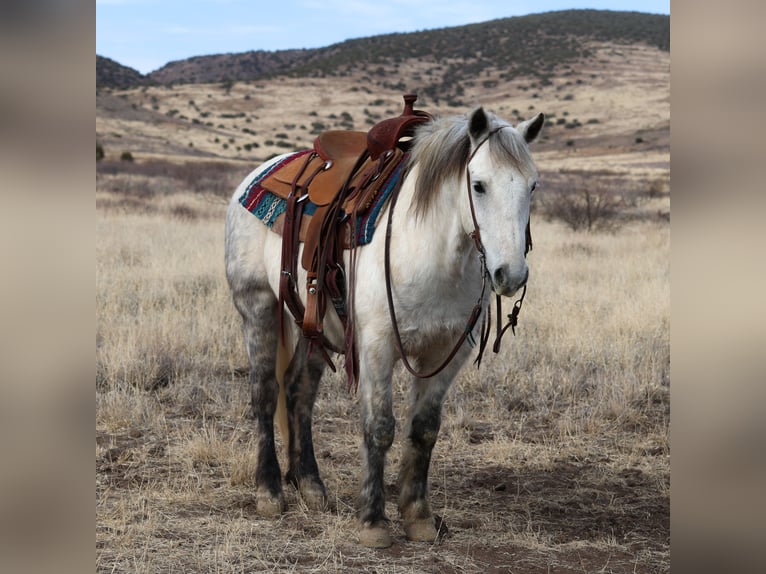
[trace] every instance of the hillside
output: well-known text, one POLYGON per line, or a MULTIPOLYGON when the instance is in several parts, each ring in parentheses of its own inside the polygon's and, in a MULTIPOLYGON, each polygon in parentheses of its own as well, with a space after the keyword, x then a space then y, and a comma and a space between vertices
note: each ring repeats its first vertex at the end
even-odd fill
MULTIPOLYGON (((515 123, 540 111, 546 113, 546 124, 534 150, 540 166, 547 174, 607 170, 636 181, 669 181, 670 69, 666 17, 641 14, 572 11, 522 17, 429 32, 383 36, 350 41, 318 51, 295 51, 281 53, 292 72, 257 79, 144 85, 126 89, 104 88, 97 90, 96 139, 109 163, 128 151, 137 161, 159 159, 180 162, 203 160, 224 161, 240 165, 243 173, 277 153, 308 147, 319 132, 328 129, 366 130, 380 119, 400 113, 403 93, 418 93, 418 107, 440 116, 462 113, 480 104, 515 123), (544 50, 545 56, 521 58, 518 67, 502 64, 513 50, 477 51, 469 39, 485 42, 494 33, 496 45, 520 44, 519 50, 544 50), (302 69, 294 63, 321 51, 330 74, 317 67, 302 69), (594 37, 607 34, 606 25, 597 25, 605 15, 610 17, 612 40, 572 37, 572 29, 586 30, 594 37), (366 55, 366 64, 348 64, 348 55, 353 48, 366 55), (439 46, 465 52, 464 57, 437 57, 439 46), (401 51, 387 57, 383 47, 395 45, 401 51), (513 30, 528 30, 521 39, 513 30), (337 59, 333 65, 330 56, 333 49, 337 59)), ((184 66, 195 67, 198 60, 222 62, 233 55, 186 60, 184 66)), ((253 58, 252 71, 275 65, 274 60, 253 58)))
POLYGON ((123 65, 109 58, 98 55, 96 57, 96 82, 97 88, 127 88, 150 84, 154 82, 135 69, 123 65))
POLYGON ((452 88, 455 81, 467 75, 475 76, 489 69, 503 70, 505 78, 530 75, 546 80, 575 61, 592 56, 584 45, 590 41, 607 42, 618 44, 645 44, 668 52, 670 43, 669 16, 639 13, 590 10, 569 10, 493 20, 483 23, 403 34, 390 34, 351 40, 317 49, 265 51, 199 56, 169 63, 145 76, 129 68, 117 69, 117 63, 101 57, 97 64, 97 87, 143 85, 149 81, 161 84, 204 83, 256 80, 286 74, 296 77, 342 76, 360 70, 371 70, 374 75, 383 75, 389 66, 395 67, 403 61, 417 59, 445 66, 444 73, 425 79, 421 91, 433 97, 460 97, 460 92, 452 88))

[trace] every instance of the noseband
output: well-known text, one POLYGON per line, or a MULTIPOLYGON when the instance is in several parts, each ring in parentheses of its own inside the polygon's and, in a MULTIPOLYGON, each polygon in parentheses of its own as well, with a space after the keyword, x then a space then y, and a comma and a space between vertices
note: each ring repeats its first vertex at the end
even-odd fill
MULTIPOLYGON (((398 197, 398 191, 392 195, 387 224, 385 240, 384 263, 385 277, 388 306, 396 342, 404 367, 414 376, 420 378, 429 378, 440 373, 451 361, 467 338, 472 347, 475 343, 471 333, 481 315, 489 271, 486 264, 486 253, 481 239, 480 230, 476 216, 470 178, 469 165, 480 148, 496 133, 509 126, 500 126, 490 131, 487 135, 474 149, 469 156, 466 163, 466 181, 467 191, 474 230, 470 234, 479 253, 482 271, 482 284, 480 296, 473 308, 462 334, 450 352, 441 364, 430 372, 421 372, 416 370, 407 359, 400 333, 394 307, 390 272, 390 242, 392 231, 393 214, 398 197)), ((521 296, 514 304, 512 311, 508 316, 508 323, 502 326, 502 304, 500 295, 496 294, 497 317, 496 336, 493 346, 493 352, 498 354, 502 337, 509 326, 515 336, 515 328, 526 291, 525 283, 521 296)), ((480 332, 479 353, 474 363, 479 366, 489 339, 491 327, 491 305, 488 304, 480 332)), ((532 249, 530 225, 529 219, 526 226, 525 255, 532 249)))

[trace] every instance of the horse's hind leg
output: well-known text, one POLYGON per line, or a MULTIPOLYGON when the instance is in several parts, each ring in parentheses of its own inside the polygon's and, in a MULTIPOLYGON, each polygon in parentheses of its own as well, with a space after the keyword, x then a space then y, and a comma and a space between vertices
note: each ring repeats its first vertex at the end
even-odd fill
POLYGON ((234 303, 243 318, 243 332, 251 369, 250 373, 252 412, 255 419, 258 438, 258 451, 256 471, 256 510, 263 515, 277 515, 286 509, 281 483, 281 474, 276 453, 274 429, 274 417, 278 401, 279 387, 275 372, 278 330, 277 319, 277 301, 269 287, 250 283, 232 290, 234 303))
POLYGON ((445 371, 430 379, 412 378, 410 409, 407 426, 405 431, 406 435, 398 481, 400 491, 398 504, 405 533, 409 540, 434 542, 438 534, 428 499, 428 475, 432 452, 436 442, 441 422, 442 403, 457 369, 455 363, 459 365, 461 361, 457 360, 452 364, 448 365, 445 371))
POLYGON ((308 341, 301 337, 289 368, 285 376, 285 387, 289 434, 289 468, 285 479, 297 488, 308 507, 314 509, 324 509, 328 505, 325 487, 320 477, 314 451, 312 433, 312 414, 319 383, 325 366, 323 359, 316 353, 308 355, 308 341))

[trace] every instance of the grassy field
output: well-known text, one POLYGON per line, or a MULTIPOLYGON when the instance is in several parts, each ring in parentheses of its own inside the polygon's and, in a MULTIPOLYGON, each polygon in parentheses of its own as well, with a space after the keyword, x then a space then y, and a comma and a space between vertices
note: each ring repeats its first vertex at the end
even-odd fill
MULTIPOLYGON (((669 451, 670 318, 669 223, 660 217, 635 218, 612 233, 573 232, 563 224, 533 217, 534 250, 530 254, 531 279, 516 337, 507 336, 500 354, 485 361, 480 370, 467 366, 449 393, 431 470, 431 504, 449 528, 444 539, 432 546, 407 542, 400 530, 395 507, 395 476, 401 451, 398 437, 391 449, 386 477, 396 544, 381 552, 356 545, 355 499, 360 475, 358 404, 339 376, 325 376, 315 410, 315 441, 319 465, 335 509, 326 513, 309 512, 288 487, 289 511, 277 520, 261 519, 254 511, 255 439, 249 413, 247 365, 238 318, 230 300, 223 269, 223 223, 226 200, 219 194, 180 192, 171 187, 155 194, 138 175, 98 175, 97 192, 96 570, 100 572, 606 572, 669 572, 669 451)), ((402 423, 407 384, 400 371, 394 383, 398 424, 402 423)), ((642 206, 648 215, 667 208, 667 195, 642 206)))
MULTIPOLYGON (((340 376, 325 376, 315 410, 315 447, 334 509, 326 513, 309 512, 288 487, 289 511, 277 520, 261 519, 254 511, 255 442, 240 321, 230 300, 223 269, 223 222, 227 196, 254 165, 274 154, 309 145, 320 129, 366 129, 378 119, 400 113, 403 90, 417 91, 417 76, 426 77, 433 63, 403 60, 395 77, 409 78, 406 88, 373 84, 358 74, 341 78, 274 78, 267 81, 163 86, 104 91, 97 96, 96 137, 105 154, 97 169, 96 565, 99 572, 540 572, 669 572, 670 390, 669 53, 645 46, 592 44, 593 56, 546 84, 494 70, 465 82, 464 107, 436 106, 425 96, 417 105, 439 115, 461 113, 480 103, 515 123, 542 110, 548 119, 533 153, 542 175, 532 226, 531 278, 516 337, 507 335, 500 354, 486 358, 480 370, 467 366, 449 393, 431 470, 431 503, 449 531, 435 546, 407 543, 397 520, 395 479, 401 451, 398 438, 390 452, 386 478, 396 543, 379 552, 356 544, 355 500, 361 477, 358 404, 340 376), (561 218, 582 218, 583 205, 604 207, 591 233, 572 230, 561 218), (119 161, 129 151, 136 161, 119 161)), ((400 370, 395 379, 396 415, 401 425, 407 385, 400 370)))

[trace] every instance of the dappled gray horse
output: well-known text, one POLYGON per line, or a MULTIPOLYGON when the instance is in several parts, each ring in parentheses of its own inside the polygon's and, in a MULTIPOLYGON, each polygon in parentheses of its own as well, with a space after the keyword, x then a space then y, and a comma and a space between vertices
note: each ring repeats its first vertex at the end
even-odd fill
MULTIPOLYGON (((392 408, 392 370, 403 356, 411 369, 425 375, 439 369, 451 348, 455 356, 429 379, 412 375, 408 420, 404 432, 405 445, 399 476, 399 507, 404 531, 410 540, 433 541, 438 534, 428 499, 428 471, 441 420, 442 403, 449 386, 472 350, 463 339, 481 336, 474 317, 467 328, 467 316, 487 312, 491 294, 483 288, 486 280, 496 294, 509 297, 524 287, 529 276, 526 258, 530 202, 538 177, 528 146, 542 130, 542 113, 514 127, 480 107, 467 115, 430 121, 417 127, 393 213, 390 201, 380 215, 389 217, 390 233, 376 232, 369 244, 356 250, 354 293, 355 343, 358 351, 364 473, 359 502, 360 542, 366 546, 387 547, 393 542, 385 512, 384 462, 394 437, 395 423, 392 408)), ((309 353, 308 343, 292 320, 284 319, 284 337, 279 337, 280 309, 279 300, 281 240, 238 202, 251 180, 286 158, 281 156, 256 169, 237 189, 228 209, 226 225, 226 270, 235 306, 243 318, 245 342, 251 368, 252 404, 258 435, 257 510, 264 515, 276 515, 285 509, 281 474, 275 446, 274 421, 279 422, 288 454, 287 482, 294 484, 309 507, 324 508, 328 498, 314 455, 311 426, 313 405, 325 363, 320 353, 309 353)), ((329 342, 342 350, 345 330, 333 307, 328 306, 323 332, 329 342)), ((298 284, 305 284, 305 272, 299 268, 298 284)))

